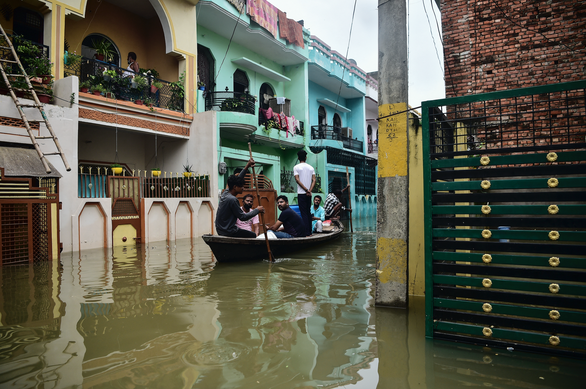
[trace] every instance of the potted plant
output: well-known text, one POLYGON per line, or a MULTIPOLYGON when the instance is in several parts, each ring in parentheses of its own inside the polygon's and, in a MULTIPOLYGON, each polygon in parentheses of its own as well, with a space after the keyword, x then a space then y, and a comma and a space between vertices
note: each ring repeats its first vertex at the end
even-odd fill
POLYGON ((111 167, 112 170, 115 175, 118 175, 122 173, 123 169, 122 165, 115 163, 116 164, 112 164, 111 167))
POLYGON ((159 177, 161 173, 161 172, 160 168, 153 168, 152 170, 151 168, 151 173, 153 177, 159 177))
POLYGON ((52 99, 52 84, 51 86, 43 84, 42 84, 37 87, 35 87, 35 92, 40 103, 50 103, 52 99))
POLYGON ((139 75, 135 75, 133 81, 136 84, 135 88, 141 90, 145 88, 148 84, 146 77, 139 75))
POLYGON ((114 93, 113 93, 111 88, 103 88, 105 89, 104 92, 106 98, 116 99, 114 98, 116 98, 114 93))
POLYGON ((151 93, 156 93, 161 87, 162 89, 163 84, 159 81, 154 81, 151 86, 151 93))
POLYGON ((191 177, 193 175, 192 166, 193 165, 189 165, 185 164, 187 165, 183 165, 184 171, 183 173, 184 177, 191 177))
POLYGON ((98 84, 91 87, 91 90, 94 95, 101 95, 105 90, 105 88, 100 84, 98 84))
POLYGON ((93 40, 92 42, 93 48, 96 52, 96 59, 103 61, 111 61, 113 57, 114 53, 111 42, 104 38, 98 40, 93 40))
POLYGON ((197 86, 198 84, 198 89, 204 91, 205 89, 205 83, 201 81, 198 81, 197 86))
POLYGON ((68 67, 72 67, 79 63, 81 59, 81 56, 76 54, 76 52, 72 53, 65 51, 64 58, 64 62, 68 67))
POLYGON ((91 85, 90 81, 89 80, 85 80, 87 81, 84 81, 79 84, 80 92, 87 93, 88 93, 89 89, 91 85))
POLYGON ((110 79, 116 77, 117 74, 115 70, 111 69, 112 70, 104 70, 103 72, 104 80, 106 81, 110 81, 110 79))
POLYGON ((178 81, 170 83, 171 96, 167 107, 168 109, 178 111, 182 111, 184 102, 185 90, 185 71, 180 76, 178 81))

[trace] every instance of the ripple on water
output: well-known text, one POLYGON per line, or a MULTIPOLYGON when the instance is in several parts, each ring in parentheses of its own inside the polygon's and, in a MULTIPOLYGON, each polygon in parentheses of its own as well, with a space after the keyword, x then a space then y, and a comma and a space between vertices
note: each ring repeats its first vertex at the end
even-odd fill
POLYGON ((183 354, 183 360, 190 365, 221 365, 230 362, 247 355, 250 351, 249 347, 241 344, 218 339, 218 340, 205 343, 195 349, 191 349, 183 354))

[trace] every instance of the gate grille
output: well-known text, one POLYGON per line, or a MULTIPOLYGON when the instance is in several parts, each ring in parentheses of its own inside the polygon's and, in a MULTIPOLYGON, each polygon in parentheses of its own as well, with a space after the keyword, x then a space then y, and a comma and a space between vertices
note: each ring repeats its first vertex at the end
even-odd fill
POLYGON ((425 190, 426 296, 426 336, 436 338, 534 351, 585 356, 586 349, 586 81, 425 102, 423 106, 424 154, 429 161, 424 172, 425 190))
POLYGON ((3 264, 15 263, 29 261, 28 217, 28 208, 27 204, 17 203, 0 204, 0 215, 2 223, 1 227, 2 247, 2 254, 3 264))

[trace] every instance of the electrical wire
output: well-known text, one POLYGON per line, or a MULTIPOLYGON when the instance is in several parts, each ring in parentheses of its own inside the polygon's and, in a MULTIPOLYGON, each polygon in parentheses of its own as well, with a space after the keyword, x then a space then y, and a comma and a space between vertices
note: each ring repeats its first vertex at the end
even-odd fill
POLYGON ((433 32, 430 19, 425 4, 425 0, 423 2, 422 1, 425 14, 427 19, 430 32, 434 46, 436 54, 440 67, 441 70, 444 75, 444 82, 445 80, 445 75, 441 60, 439 54, 437 46, 433 32))
POLYGON ((217 77, 219 76, 220 72, 220 71, 229 51, 236 29, 240 21, 240 20, 242 13, 239 13, 239 15, 236 21, 231 37, 230 37, 226 51, 221 63, 218 69, 218 71, 214 78, 214 86, 216 83, 217 77))

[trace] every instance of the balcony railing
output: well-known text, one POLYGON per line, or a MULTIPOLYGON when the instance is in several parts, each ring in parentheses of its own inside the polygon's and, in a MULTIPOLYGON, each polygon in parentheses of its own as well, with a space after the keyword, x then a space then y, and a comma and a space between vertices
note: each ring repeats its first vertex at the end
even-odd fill
MULTIPOLYGON (((139 178, 140 198, 194 198, 209 197, 210 193, 210 184, 209 175, 192 175, 188 177, 184 176, 183 173, 169 173, 165 172, 156 178, 151 171, 129 172, 125 167, 121 176, 128 177, 139 178)), ((108 178, 113 176, 112 168, 105 166, 90 166, 85 164, 80 169, 80 173, 78 173, 78 198, 108 198, 108 188, 109 182, 108 178)))
POLYGON ((245 113, 255 115, 255 108, 256 98, 248 93, 227 91, 213 92, 206 92, 205 96, 206 106, 206 111, 213 110, 245 113))
POLYGON ((363 151, 363 141, 362 141, 345 136, 342 132, 342 128, 334 126, 324 125, 317 125, 311 127, 311 135, 312 139, 335 140, 342 141, 343 147, 349 149, 361 152, 363 151))
POLYGON ((79 77, 80 84, 84 82, 88 82, 93 86, 100 84, 104 87, 107 92, 113 93, 116 99, 131 101, 141 100, 147 104, 156 107, 179 111, 183 111, 184 107, 184 101, 182 92, 170 82, 150 77, 145 77, 147 81, 147 85, 141 88, 133 84, 133 77, 136 73, 109 63, 93 59, 81 58, 81 60, 73 64, 65 64, 65 75, 75 75, 79 77), (104 75, 104 71, 111 71, 115 72, 116 76, 104 75), (156 88, 153 84, 156 82, 161 83, 162 87, 156 88))

